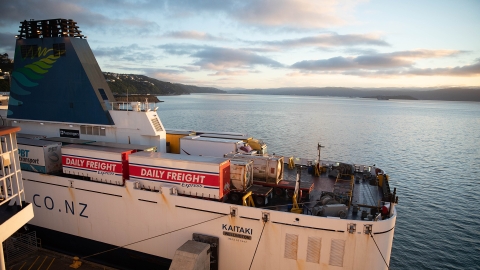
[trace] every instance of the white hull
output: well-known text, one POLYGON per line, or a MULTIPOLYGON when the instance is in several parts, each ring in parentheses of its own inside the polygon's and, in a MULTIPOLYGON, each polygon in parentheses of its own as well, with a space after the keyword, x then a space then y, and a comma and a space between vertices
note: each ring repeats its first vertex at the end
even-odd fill
MULTIPOLYGON (((219 269, 249 269, 263 226, 262 215, 267 212, 271 218, 265 225, 264 231, 251 269, 383 269, 387 268, 377 248, 377 244, 388 264, 393 239, 396 214, 386 220, 373 222, 301 215, 286 212, 272 211, 180 196, 170 194, 170 189, 153 183, 161 193, 135 189, 133 181, 127 181, 125 186, 118 186, 23 171, 26 199, 34 205, 35 216, 31 224, 69 234, 118 246, 122 246, 212 219, 218 219, 162 236, 128 246, 126 248, 165 258, 172 259, 177 248, 192 238, 193 232, 219 237, 219 269), (307 261, 307 252, 309 238, 321 239, 321 246, 318 263, 307 261), (223 235, 224 229, 231 225, 243 227, 243 235, 252 236, 250 240, 223 235), (286 248, 286 234, 299 236, 295 260, 284 256, 294 256, 295 245, 286 248), (332 255, 332 243, 341 244, 344 240, 344 254, 338 253, 332 255), (375 241, 363 232, 364 224, 371 224, 375 241), (347 226, 351 223, 356 224, 356 233, 348 233, 347 226), (231 206, 238 208, 236 218, 229 215, 231 206)), ((316 254, 310 254, 310 260, 316 260, 316 254)))

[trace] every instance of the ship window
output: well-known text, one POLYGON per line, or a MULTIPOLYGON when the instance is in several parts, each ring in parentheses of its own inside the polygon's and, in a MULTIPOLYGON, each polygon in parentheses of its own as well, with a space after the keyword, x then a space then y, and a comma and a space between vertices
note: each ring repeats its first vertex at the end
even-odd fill
POLYGON ((92 127, 92 135, 99 135, 100 129, 100 127, 96 126, 94 127, 92 127))
POLYGON ((22 58, 26 58, 29 57, 33 58, 38 56, 38 45, 21 45, 20 51, 21 49, 21 54, 22 58))
POLYGON ((108 98, 104 89, 100 88, 98 90, 102 98, 102 100, 108 100, 108 98))
POLYGON ((64 56, 66 55, 65 44, 66 43, 55 43, 57 44, 53 44, 53 52, 54 56, 64 56))
POLYGON ((106 132, 105 128, 98 126, 88 126, 84 125, 80 127, 80 132, 81 134, 90 135, 102 136, 106 136, 106 132))

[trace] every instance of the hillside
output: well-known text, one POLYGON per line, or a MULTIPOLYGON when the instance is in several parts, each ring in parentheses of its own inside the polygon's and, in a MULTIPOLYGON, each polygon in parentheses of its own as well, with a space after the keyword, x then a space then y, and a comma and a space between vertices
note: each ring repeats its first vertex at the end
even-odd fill
MULTIPOLYGON (((177 84, 157 80, 143 75, 125 74, 119 74, 104 72, 104 76, 108 83, 111 90, 114 95, 122 95, 127 94, 127 89, 129 94, 173 95, 178 95, 194 93, 226 93, 225 91, 210 87, 200 87, 191 85, 177 84)), ((13 63, 9 62, 0 60, 0 69, 2 72, 9 72, 11 75, 13 68, 13 63)), ((3 80, 3 73, 0 76, 0 92, 9 92, 9 80, 3 80)))
POLYGON ((9 72, 9 74, 11 74, 13 69, 13 64, 8 58, 7 56, 6 60, 0 53, 0 71, 1 69, 0 76, 0 92, 8 92, 10 91, 9 80, 7 79, 3 79, 3 73, 5 72, 9 72))
POLYGON ((226 93, 225 91, 210 87, 202 87, 165 82, 142 75, 126 74, 120 74, 104 72, 105 79, 106 79, 113 94, 118 95, 127 94, 127 89, 129 94, 139 94, 162 95, 178 95, 194 93, 226 93))

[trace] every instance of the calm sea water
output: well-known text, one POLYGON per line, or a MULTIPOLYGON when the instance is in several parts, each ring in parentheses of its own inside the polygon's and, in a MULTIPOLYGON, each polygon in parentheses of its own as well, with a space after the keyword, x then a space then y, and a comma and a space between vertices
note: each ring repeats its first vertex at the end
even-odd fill
POLYGON ((391 176, 391 186, 396 187, 399 198, 398 213, 390 269, 480 269, 480 103, 461 102, 380 100, 316 97, 207 94, 199 95, 159 97, 164 103, 160 104, 158 113, 167 129, 190 129, 200 131, 232 131, 248 133, 267 142, 269 153, 315 158, 317 142, 326 146, 321 153, 323 159, 378 165, 391 176))

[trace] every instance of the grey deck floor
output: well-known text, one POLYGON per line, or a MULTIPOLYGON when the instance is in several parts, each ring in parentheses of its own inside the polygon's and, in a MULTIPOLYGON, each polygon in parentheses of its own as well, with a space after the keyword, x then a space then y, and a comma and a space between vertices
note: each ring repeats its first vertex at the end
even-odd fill
MULTIPOLYGON (((59 270, 74 269, 69 267, 73 262, 73 257, 51 251, 45 249, 39 248, 37 251, 24 258, 20 260, 15 261, 10 265, 7 261, 6 268, 8 270, 34 270, 32 269, 41 270, 59 270)), ((101 269, 110 270, 114 270, 115 268, 108 267, 86 261, 82 261, 82 265, 77 269, 84 270, 97 270, 101 269)))

